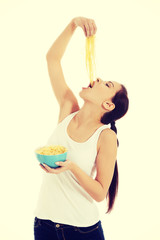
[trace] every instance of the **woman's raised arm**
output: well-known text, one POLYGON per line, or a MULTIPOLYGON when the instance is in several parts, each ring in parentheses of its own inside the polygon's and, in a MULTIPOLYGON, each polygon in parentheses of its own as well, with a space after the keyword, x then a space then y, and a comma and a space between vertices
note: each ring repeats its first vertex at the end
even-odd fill
POLYGON ((65 102, 70 101, 74 104, 78 105, 77 100, 73 93, 66 83, 63 72, 61 64, 61 59, 64 53, 68 43, 71 38, 72 35, 76 28, 76 24, 75 26, 73 19, 71 21, 60 35, 51 46, 46 55, 48 71, 53 91, 58 102, 60 106, 60 108, 64 105, 64 100, 66 101, 65 102), (66 99, 67 96, 70 99, 66 99))
POLYGON ((53 90, 61 109, 61 115, 63 115, 64 110, 66 115, 71 113, 73 111, 79 109, 78 102, 75 96, 72 91, 68 86, 65 80, 61 64, 61 60, 63 56, 67 46, 77 26, 80 26, 83 30, 86 37, 89 36, 94 35, 97 29, 93 20, 82 17, 74 17, 67 26, 51 46, 46 55, 48 70, 51 83, 53 90))
POLYGON ((63 31, 58 37, 52 45, 48 51, 46 55, 47 60, 49 60, 53 59, 53 58, 57 60, 61 60, 62 57, 71 38, 77 26, 76 25, 74 22, 74 19, 71 20, 71 21, 63 31))
POLYGON ((87 37, 91 36, 95 34, 97 30, 94 20, 83 17, 76 17, 74 18, 73 18, 64 30, 55 41, 52 45, 48 51, 46 56, 47 60, 51 60, 53 58, 60 61, 63 56, 67 46, 75 30, 78 26, 82 28, 86 37, 87 37))

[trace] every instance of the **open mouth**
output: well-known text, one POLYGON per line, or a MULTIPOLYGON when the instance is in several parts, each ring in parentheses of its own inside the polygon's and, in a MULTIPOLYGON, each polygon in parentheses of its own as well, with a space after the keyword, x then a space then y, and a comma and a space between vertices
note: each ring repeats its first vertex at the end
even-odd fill
POLYGON ((91 86, 91 82, 88 86, 89 87, 81 87, 84 89, 93 88, 93 86, 91 86))
POLYGON ((91 86, 91 82, 88 86, 88 87, 93 88, 91 86))

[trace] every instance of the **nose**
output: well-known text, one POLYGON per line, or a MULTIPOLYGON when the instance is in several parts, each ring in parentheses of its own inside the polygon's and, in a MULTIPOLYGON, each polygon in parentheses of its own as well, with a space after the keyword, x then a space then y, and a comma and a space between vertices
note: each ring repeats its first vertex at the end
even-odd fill
POLYGON ((103 81, 99 78, 97 78, 94 82, 93 80, 93 84, 92 88, 93 88, 95 84, 98 84, 102 82, 103 81), (98 83, 96 83, 96 82, 97 82, 98 83))
POLYGON ((93 87, 96 83, 97 81, 97 84, 101 83, 103 81, 99 78, 97 78, 96 81, 94 81, 93 87))
POLYGON ((97 78, 96 81, 100 83, 103 81, 99 78, 97 78))

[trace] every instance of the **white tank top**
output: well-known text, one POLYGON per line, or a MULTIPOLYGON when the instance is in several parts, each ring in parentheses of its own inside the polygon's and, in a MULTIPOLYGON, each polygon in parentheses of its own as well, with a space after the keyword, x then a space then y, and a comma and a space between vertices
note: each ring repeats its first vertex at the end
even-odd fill
MULTIPOLYGON (((69 225, 83 227, 87 227, 95 224, 100 220, 100 216, 98 208, 95 201, 81 186, 76 178, 70 170, 68 170, 58 174, 54 174, 46 173, 43 169, 43 176, 39 194, 36 208, 34 211, 34 215, 38 217, 38 218, 51 220, 51 221, 69 225)), ((74 162, 86 173, 93 178, 94 174, 96 174, 96 167, 95 163, 97 152, 97 144, 99 136, 102 130, 109 127, 106 125, 99 127, 87 141, 79 143, 70 138, 67 132, 67 128, 71 120, 78 111, 75 112, 70 114, 58 124, 49 138, 46 145, 52 144, 57 145, 63 145, 68 149, 67 158, 68 159, 74 162)))

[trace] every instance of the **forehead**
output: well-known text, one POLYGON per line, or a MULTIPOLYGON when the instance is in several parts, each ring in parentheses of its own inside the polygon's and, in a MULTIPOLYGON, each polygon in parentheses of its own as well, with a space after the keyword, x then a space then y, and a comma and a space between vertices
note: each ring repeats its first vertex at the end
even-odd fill
POLYGON ((117 93, 120 89, 121 91, 121 84, 115 81, 110 81, 114 84, 114 88, 117 93))

